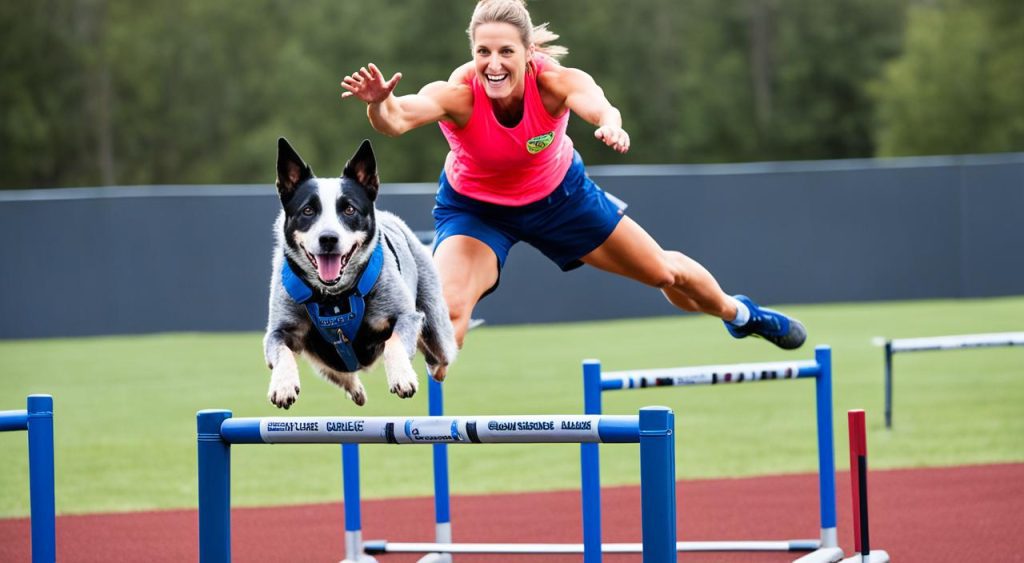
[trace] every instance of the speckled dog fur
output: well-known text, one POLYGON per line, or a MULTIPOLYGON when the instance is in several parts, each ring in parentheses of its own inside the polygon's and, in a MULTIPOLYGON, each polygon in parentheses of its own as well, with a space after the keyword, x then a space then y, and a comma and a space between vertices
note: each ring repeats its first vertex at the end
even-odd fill
POLYGON ((318 301, 336 299, 356 286, 376 244, 383 244, 384 264, 374 288, 365 296, 365 314, 352 346, 364 372, 383 356, 389 390, 402 398, 411 397, 418 388, 418 376, 410 360, 419 346, 434 378, 440 381, 455 358, 457 346, 435 266, 423 245, 400 218, 386 211, 376 210, 374 204, 380 184, 371 144, 365 140, 337 178, 318 178, 283 137, 278 143, 278 191, 283 208, 274 225, 276 243, 273 254, 268 323, 264 341, 265 358, 272 372, 268 394, 270 402, 286 410, 295 402, 300 391, 299 373, 294 354, 303 354, 319 375, 341 387, 356 405, 366 404, 366 392, 357 372, 348 372, 333 345, 324 340, 309 318, 304 306, 292 300, 281 281, 282 262, 287 259, 292 269, 312 289, 318 301), (323 280, 317 262, 341 264, 337 279, 323 280))

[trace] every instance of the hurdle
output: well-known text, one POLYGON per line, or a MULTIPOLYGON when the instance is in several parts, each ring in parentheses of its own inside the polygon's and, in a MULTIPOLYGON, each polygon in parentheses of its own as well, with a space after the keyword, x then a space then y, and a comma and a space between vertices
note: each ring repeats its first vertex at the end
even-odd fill
POLYGON ((888 553, 882 550, 871 550, 870 543, 868 517, 867 458, 865 413, 861 408, 848 411, 848 424, 850 459, 850 473, 852 497, 853 523, 855 554, 851 557, 844 559, 842 563, 888 563, 890 559, 888 553))
POLYGON ((876 343, 883 344, 884 350, 885 366, 884 370, 885 404, 885 422, 887 430, 892 428, 893 398, 893 355, 897 353, 927 351, 949 350, 990 347, 1019 346, 1024 345, 1024 332, 999 333, 957 335, 896 339, 876 339, 876 343))
MULTIPOLYGON (((199 497, 199 558, 201 563, 225 563, 231 560, 230 448, 234 444, 404 444, 591 443, 640 443, 642 549, 644 562, 655 563, 673 560, 675 556, 675 518, 674 413, 666 407, 645 407, 635 416, 545 415, 387 417, 304 417, 232 418, 231 410, 205 410, 197 412, 197 434, 199 497)), ((457 543, 443 546, 449 553, 462 549, 457 543)))
MULTIPOLYGON (((428 544, 411 542, 407 543, 376 540, 364 543, 361 527, 361 488, 358 444, 342 444, 343 503, 345 524, 345 558, 342 563, 373 563, 377 560, 370 555, 391 552, 428 553, 419 559, 419 563, 450 563, 452 558, 447 548, 452 544, 452 529, 450 513, 450 496, 447 449, 447 443, 436 443, 432 446, 432 456, 435 526, 435 542, 428 544)), ((428 373, 428 415, 432 417, 444 416, 443 386, 428 373)), ((476 548, 472 553, 488 553, 488 548, 507 549, 508 544, 473 544, 476 548)))
POLYGON ((0 432, 27 430, 29 465, 29 473, 31 540, 32 562, 37 563, 51 563, 56 560, 55 521, 54 456, 53 435, 53 400, 51 395, 34 394, 27 397, 27 409, 21 410, 0 411, 0 432))
MULTIPOLYGON (((831 347, 817 346, 814 360, 703 366, 619 371, 602 373, 599 360, 584 360, 583 365, 584 393, 584 413, 590 415, 602 415, 602 392, 675 386, 713 385, 775 380, 814 378, 815 384, 818 458, 820 539, 691 542, 683 541, 677 543, 677 551, 756 551, 811 552, 796 560, 803 563, 840 561, 844 555, 838 544, 836 521, 835 472, 833 434, 831 347)), ((601 543, 601 510, 598 444, 581 444, 585 544, 597 546, 601 543)))

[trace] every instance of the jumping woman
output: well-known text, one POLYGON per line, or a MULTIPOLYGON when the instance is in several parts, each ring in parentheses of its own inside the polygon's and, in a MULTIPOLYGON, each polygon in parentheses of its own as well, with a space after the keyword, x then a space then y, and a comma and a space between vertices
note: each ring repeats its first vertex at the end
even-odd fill
POLYGON ((427 84, 417 94, 394 96, 401 72, 387 80, 373 63, 342 79, 342 98, 354 97, 366 103, 369 121, 379 133, 394 137, 426 124, 438 123, 450 146, 436 194, 434 256, 460 348, 477 301, 495 289, 510 248, 520 240, 534 246, 566 272, 584 264, 659 288, 671 304, 685 311, 705 313, 722 319, 732 337, 761 336, 783 349, 798 349, 806 339, 805 329, 798 320, 760 306, 744 295, 728 296, 705 267, 678 251, 665 250, 638 224, 623 213, 624 204, 609 196, 587 176, 582 159, 565 131, 571 112, 596 127, 594 137, 615 151, 626 154, 631 142, 619 113, 588 73, 557 62, 568 50, 548 43, 558 37, 543 25, 534 27, 523 0, 480 0, 467 27, 473 59, 455 69, 447 80, 427 84))

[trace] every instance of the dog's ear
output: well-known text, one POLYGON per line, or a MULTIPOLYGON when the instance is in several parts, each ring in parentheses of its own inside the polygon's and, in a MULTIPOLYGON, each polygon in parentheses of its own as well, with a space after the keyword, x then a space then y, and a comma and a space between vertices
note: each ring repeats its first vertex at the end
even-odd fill
POLYGON ((368 189, 371 200, 375 200, 378 192, 380 183, 374 154, 369 140, 364 140, 356 152, 348 162, 345 167, 342 175, 356 181, 368 189))
POLYGON ((308 179, 313 177, 313 171, 301 158, 285 138, 280 137, 278 143, 277 180, 276 185, 282 203, 287 204, 298 186, 308 179))

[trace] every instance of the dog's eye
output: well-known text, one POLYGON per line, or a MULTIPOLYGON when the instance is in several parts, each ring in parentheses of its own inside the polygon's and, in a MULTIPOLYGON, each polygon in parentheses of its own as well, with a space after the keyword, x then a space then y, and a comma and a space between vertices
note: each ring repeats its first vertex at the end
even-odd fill
POLYGON ((315 214, 315 212, 314 207, 306 205, 301 211, 301 213, 305 216, 311 216, 315 214))
POLYGON ((351 216, 355 214, 356 210, 353 206, 349 205, 343 209, 343 214, 347 216, 351 216))

